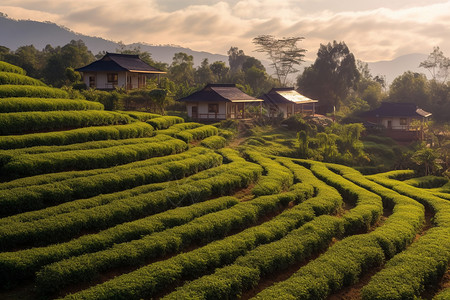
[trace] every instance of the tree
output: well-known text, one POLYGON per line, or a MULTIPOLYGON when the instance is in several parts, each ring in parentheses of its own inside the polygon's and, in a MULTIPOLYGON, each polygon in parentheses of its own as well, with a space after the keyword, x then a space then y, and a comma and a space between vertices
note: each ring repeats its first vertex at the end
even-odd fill
POLYGON ((339 108, 339 104, 348 96, 350 90, 354 88, 360 77, 353 54, 349 50, 345 43, 333 41, 333 44, 329 43, 326 45, 321 44, 317 54, 317 57, 313 65, 305 69, 302 75, 298 77, 297 82, 300 91, 310 98, 318 99, 320 104, 319 112, 324 113, 333 111, 333 107, 339 108))
POLYGON ((428 148, 424 146, 422 148, 418 150, 412 155, 412 159, 419 167, 424 169, 419 169, 419 172, 424 172, 422 173, 426 176, 430 175, 435 174, 440 170, 442 169, 442 166, 437 161, 439 157, 438 153, 433 149, 428 148))
POLYGON ((238 72, 242 70, 242 66, 245 61, 246 61, 247 57, 244 53, 243 50, 240 50, 236 47, 231 47, 228 51, 227 53, 229 57, 229 59, 230 73, 233 74, 238 72))
POLYGON ((431 99, 430 98, 430 89, 428 81, 425 75, 423 74, 408 71, 394 79, 391 85, 389 93, 389 100, 393 102, 401 102, 414 103, 419 106, 423 108, 429 108, 431 99))
POLYGON ((196 83, 203 84, 215 82, 214 74, 211 69, 207 58, 205 58, 202 62, 200 66, 195 70, 195 79, 196 83))
POLYGON ((281 85, 285 86, 288 75, 299 71, 296 67, 300 65, 304 60, 304 54, 306 50, 298 47, 297 43, 304 39, 303 37, 291 37, 278 39, 271 35, 260 35, 253 39, 253 42, 257 47, 256 51, 266 53, 271 62, 271 66, 275 69, 275 74, 281 85))
POLYGON ((193 56, 182 52, 174 53, 173 61, 169 69, 169 78, 177 84, 194 85, 195 81, 194 79, 193 56))
POLYGON ((216 78, 218 82, 224 82, 224 80, 226 77, 230 69, 230 68, 226 66, 224 62, 220 61, 216 61, 210 65, 210 68, 212 72, 216 78))
POLYGON ((449 74, 450 62, 450 58, 445 57, 442 51, 438 47, 434 47, 433 52, 431 52, 426 60, 420 63, 419 67, 425 68, 429 71, 431 75, 433 80, 437 80, 440 78, 442 82, 446 82, 447 78, 449 74))

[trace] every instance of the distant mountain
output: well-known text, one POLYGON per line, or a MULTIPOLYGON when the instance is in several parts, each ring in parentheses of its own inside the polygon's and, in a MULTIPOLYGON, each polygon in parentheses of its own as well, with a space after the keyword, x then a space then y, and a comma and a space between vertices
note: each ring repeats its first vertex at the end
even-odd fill
POLYGON ((401 75, 406 71, 410 71, 419 73, 423 73, 427 75, 427 70, 424 68, 419 68, 420 63, 427 59, 428 55, 424 54, 414 53, 416 54, 409 54, 401 56, 393 60, 387 61, 372 62, 368 63, 368 65, 372 75, 386 75, 386 81, 390 84, 397 77, 401 75))
MULTIPOLYGON (((42 50, 48 43, 54 47, 67 45, 71 40, 83 40, 87 47, 94 55, 102 51, 115 52, 119 47, 119 43, 111 41, 101 38, 88 36, 76 33, 67 28, 48 22, 40 22, 28 20, 13 20, 0 13, 0 45, 7 47, 12 50, 16 50, 18 47, 26 45, 34 45, 35 49, 42 50)), ((142 43, 134 43, 136 44, 126 45, 132 47, 139 46, 141 50, 149 52, 154 60, 170 64, 175 53, 179 52, 183 52, 193 56, 195 65, 199 65, 204 58, 208 58, 209 62, 220 61, 228 62, 228 56, 193 50, 179 46, 167 45, 150 45, 142 43)))
MULTIPOLYGON (((72 40, 83 40, 92 53, 96 54, 102 51, 113 52, 120 47, 119 43, 101 38, 88 36, 74 32, 69 29, 50 22, 41 22, 26 20, 14 20, 9 18, 0 12, 0 44, 14 50, 21 46, 28 45, 34 45, 37 49, 41 50, 48 44, 54 46, 62 46, 67 44, 72 40)), ((426 70, 418 67, 420 63, 426 59, 428 55, 422 54, 408 54, 389 61, 372 62, 368 63, 370 71, 374 75, 385 75, 386 79, 389 84, 398 76, 403 74, 407 70, 426 74, 426 70)), ((204 58, 208 58, 209 62, 220 61, 228 62, 228 56, 219 54, 214 54, 206 52, 196 51, 179 46, 169 45, 151 45, 143 43, 136 43, 127 46, 134 47, 138 46, 143 51, 149 52, 154 60, 171 64, 174 53, 183 52, 193 56, 195 65, 199 65, 204 58)), ((303 68, 308 66, 314 62, 303 62, 300 72, 291 76, 290 81, 295 82, 297 77, 303 70, 303 68)), ((270 74, 274 73, 268 68, 269 62, 262 61, 270 74)))

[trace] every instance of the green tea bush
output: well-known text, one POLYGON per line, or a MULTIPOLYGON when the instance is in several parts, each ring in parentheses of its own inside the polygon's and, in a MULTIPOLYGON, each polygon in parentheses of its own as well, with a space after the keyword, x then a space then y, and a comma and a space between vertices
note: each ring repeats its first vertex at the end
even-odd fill
MULTIPOLYGON (((13 214, 32 210, 41 209, 48 206, 59 204, 77 199, 86 198, 105 193, 109 193, 122 190, 144 184, 167 181, 168 180, 181 178, 188 174, 192 174, 204 169, 219 165, 222 161, 222 156, 211 152, 203 157, 196 157, 190 160, 186 160, 182 163, 177 161, 172 162, 170 156, 164 157, 157 161, 166 161, 166 163, 158 166, 151 162, 144 161, 139 163, 145 167, 135 168, 130 168, 130 165, 125 165, 121 168, 117 167, 104 170, 103 169, 95 170, 91 172, 84 171, 80 173, 76 172, 58 173, 52 178, 60 178, 60 181, 40 182, 36 185, 27 185, 2 191, 0 195, 0 215, 5 216, 13 214)), ((29 178, 24 178, 23 183, 33 179, 33 176, 29 178)), ((43 178, 48 181, 48 175, 43 178)))
POLYGON ((59 111, 37 112, 27 112, 5 113, 0 114, 0 135, 9 135, 40 131, 49 131, 61 129, 87 127, 92 126, 111 125, 126 124, 130 123, 132 119, 126 115, 114 112, 106 111, 91 110, 87 111, 59 111))
POLYGON ((40 86, 46 86, 42 81, 20 74, 0 71, 0 85, 21 85, 40 86))
POLYGON ((213 149, 219 149, 225 147, 227 143, 227 141, 224 137, 220 136, 211 136, 202 140, 200 144, 202 146, 213 149))
POLYGON ((192 129, 188 129, 174 134, 174 137, 178 138, 188 143, 195 140, 200 140, 210 136, 217 135, 218 131, 219 130, 215 127, 211 125, 206 125, 198 127, 192 129))
POLYGON ((118 111, 118 112, 129 115, 131 117, 140 121, 145 122, 151 119, 163 117, 161 115, 157 114, 144 112, 132 111, 133 112, 127 111, 118 111))
POLYGON ((186 150, 188 146, 182 141, 175 139, 171 139, 166 141, 144 142, 127 145, 121 145, 98 149, 78 150, 55 152, 36 154, 26 154, 14 157, 11 161, 0 167, 0 173, 6 174, 2 177, 15 178, 71 170, 83 170, 101 168, 105 168, 130 163, 135 161, 148 159, 154 157, 175 154, 186 150))
POLYGON ((66 145, 76 143, 82 143, 92 141, 115 139, 122 139, 144 137, 150 136, 154 134, 152 125, 142 122, 137 122, 125 125, 99 126, 89 127, 63 131, 43 133, 39 133, 20 135, 0 136, 0 149, 13 149, 37 146, 50 145, 66 145))
POLYGON ((49 98, 69 98, 68 93, 60 89, 56 88, 49 87, 43 86, 21 85, 0 85, 0 98, 21 97, 26 97, 49 98))
POLYGON ((23 75, 27 75, 26 74, 25 70, 19 67, 3 61, 0 61, 0 72, 6 72, 19 74, 23 75))
POLYGON ((202 126, 204 126, 202 124, 193 122, 188 122, 186 123, 181 123, 173 125, 166 129, 160 130, 159 129, 158 134, 164 134, 168 135, 173 136, 178 133, 185 130, 192 129, 202 126))
POLYGON ((42 98, 4 98, 0 100, 0 113, 18 112, 33 111, 46 111, 69 110, 103 110, 104 106, 100 103, 91 101, 75 99, 64 99, 42 98))
POLYGON ((0 253, 0 278, 3 285, 17 284, 24 279, 30 278, 43 266, 69 257, 102 250, 117 244, 140 238, 143 236, 162 231, 173 227, 182 225, 201 216, 229 208, 239 203, 238 200, 232 197, 220 197, 206 202, 193 204, 187 207, 180 207, 134 221, 121 224, 107 229, 94 234, 85 235, 67 242, 46 246, 48 247, 36 247, 20 251, 0 253))
POLYGON ((160 130, 161 129, 166 129, 175 124, 182 123, 184 123, 184 119, 180 117, 174 116, 161 116, 163 117, 158 117, 147 120, 146 122, 151 125, 156 129, 160 130))

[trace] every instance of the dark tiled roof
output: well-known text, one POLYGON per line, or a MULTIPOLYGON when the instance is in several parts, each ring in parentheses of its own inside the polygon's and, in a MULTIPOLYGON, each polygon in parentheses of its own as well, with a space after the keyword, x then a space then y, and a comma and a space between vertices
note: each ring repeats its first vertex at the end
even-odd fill
POLYGON ((190 95, 186 97, 180 99, 177 101, 190 102, 256 102, 260 100, 242 92, 241 90, 237 88, 235 84, 208 84, 205 88, 190 95))
POLYGON ((293 87, 286 87, 284 88, 272 88, 268 93, 263 95, 263 99, 268 102, 273 104, 288 103, 298 103, 296 104, 309 103, 318 102, 317 100, 313 100, 306 97, 297 92, 293 87))
POLYGON ((360 115, 363 117, 421 117, 427 117, 431 116, 431 113, 425 111, 419 108, 413 103, 399 103, 383 102, 379 108, 369 111, 365 112, 360 115))
POLYGON ((111 53, 107 53, 103 58, 92 63, 84 67, 76 69, 77 71, 84 72, 109 71, 130 71, 146 73, 166 73, 149 65, 140 59, 138 55, 119 54, 111 53))

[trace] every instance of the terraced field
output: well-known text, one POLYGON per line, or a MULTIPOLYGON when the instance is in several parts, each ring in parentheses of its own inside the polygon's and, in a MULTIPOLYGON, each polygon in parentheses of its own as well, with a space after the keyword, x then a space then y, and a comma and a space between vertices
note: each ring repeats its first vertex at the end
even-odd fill
MULTIPOLYGON (((433 177, 417 178, 408 170, 365 176, 351 168, 339 165, 269 155, 250 147, 226 148, 226 133, 213 126, 184 122, 181 118, 134 112, 105 112, 100 105, 57 96, 43 100, 42 96, 23 97, 24 92, 3 97, 0 90, 0 124, 11 124, 2 126, 0 141, 0 299, 238 299, 450 299, 450 189, 447 179, 433 177)), ((29 83, 17 69, 0 65, 0 70, 22 76, 3 76, 13 82, 16 90, 20 80, 29 83)))

